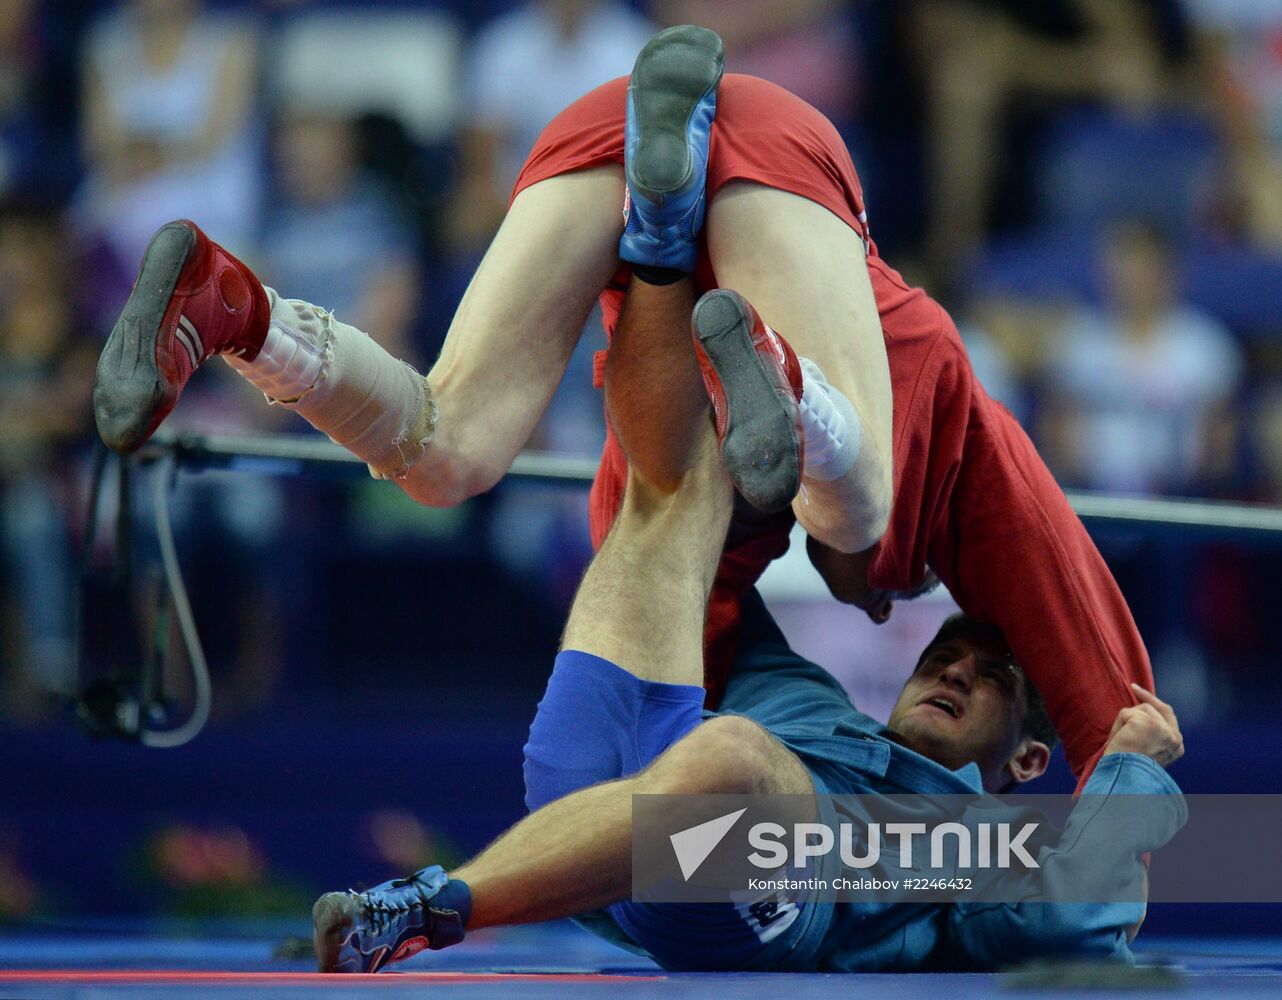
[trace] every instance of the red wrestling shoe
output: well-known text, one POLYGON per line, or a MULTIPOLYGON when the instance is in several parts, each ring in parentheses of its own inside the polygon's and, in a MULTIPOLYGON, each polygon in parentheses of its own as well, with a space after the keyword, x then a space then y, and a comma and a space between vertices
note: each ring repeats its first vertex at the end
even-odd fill
POLYGON ((166 224, 151 238, 133 289, 99 359, 94 392, 95 421, 102 441, 119 452, 129 452, 142 445, 171 411, 194 370, 210 356, 231 352, 250 360, 257 356, 267 334, 269 307, 264 287, 247 267, 207 237, 190 221, 180 220, 166 224))
POLYGON ((721 289, 707 292, 695 306, 692 319, 694 345, 704 383, 713 406, 723 464, 739 492, 756 508, 770 514, 787 508, 798 492, 805 453, 799 403, 803 392, 802 371, 792 347, 764 323, 750 304, 737 292, 721 289))

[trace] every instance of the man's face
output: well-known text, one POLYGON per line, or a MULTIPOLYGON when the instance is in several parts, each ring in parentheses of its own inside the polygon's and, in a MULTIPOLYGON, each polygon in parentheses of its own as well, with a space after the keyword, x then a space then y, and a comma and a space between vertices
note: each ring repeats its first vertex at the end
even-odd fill
POLYGON ((893 709, 888 726, 902 744, 953 770, 975 761, 981 769, 986 789, 1000 788, 1008 782, 1005 767, 1021 743, 1025 698, 1024 677, 1010 661, 1005 649, 963 634, 928 647, 893 709))

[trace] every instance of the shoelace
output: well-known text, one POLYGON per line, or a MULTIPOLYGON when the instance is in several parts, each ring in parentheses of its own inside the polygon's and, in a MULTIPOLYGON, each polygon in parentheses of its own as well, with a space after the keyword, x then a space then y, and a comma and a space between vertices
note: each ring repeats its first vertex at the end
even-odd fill
MULTIPOLYGON (((390 929, 400 920, 406 917, 418 904, 402 897, 394 904, 382 898, 374 899, 369 892, 360 894, 364 915, 376 933, 382 933, 390 929)), ((393 882, 393 888, 399 888, 411 883, 407 880, 398 880, 393 882)))

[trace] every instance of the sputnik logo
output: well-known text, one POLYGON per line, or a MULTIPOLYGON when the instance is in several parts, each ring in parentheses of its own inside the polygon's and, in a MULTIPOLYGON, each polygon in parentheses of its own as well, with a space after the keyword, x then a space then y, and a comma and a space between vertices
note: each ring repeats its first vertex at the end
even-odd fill
POLYGON ((670 839, 684 879, 686 883, 724 838, 746 811, 746 807, 670 835, 670 839))

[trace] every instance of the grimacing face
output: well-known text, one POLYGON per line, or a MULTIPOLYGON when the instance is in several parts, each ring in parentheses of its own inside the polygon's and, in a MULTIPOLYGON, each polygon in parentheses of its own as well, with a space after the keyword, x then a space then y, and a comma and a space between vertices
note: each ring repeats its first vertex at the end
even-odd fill
POLYGON ((1044 770, 1045 760, 1027 762, 1023 756, 1030 741, 1023 734, 1026 679, 1004 649, 964 633, 928 647, 896 702, 887 726, 900 743, 953 770, 972 762, 978 764, 989 792, 1004 788, 1014 775, 1025 781, 1044 770), (1037 774, 1026 774, 1031 766, 1037 774))

